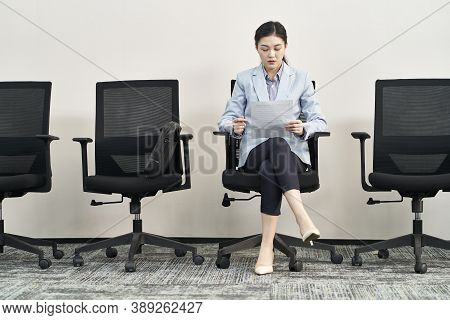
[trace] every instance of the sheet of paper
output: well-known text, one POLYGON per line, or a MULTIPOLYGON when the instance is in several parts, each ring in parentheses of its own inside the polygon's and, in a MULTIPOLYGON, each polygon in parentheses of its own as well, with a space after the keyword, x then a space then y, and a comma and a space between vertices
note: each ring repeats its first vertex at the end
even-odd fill
POLYGON ((286 137, 292 134, 284 128, 285 124, 291 120, 295 120, 293 104, 292 100, 281 100, 279 101, 255 102, 249 103, 250 111, 250 117, 248 125, 250 126, 252 137, 257 138, 286 137))

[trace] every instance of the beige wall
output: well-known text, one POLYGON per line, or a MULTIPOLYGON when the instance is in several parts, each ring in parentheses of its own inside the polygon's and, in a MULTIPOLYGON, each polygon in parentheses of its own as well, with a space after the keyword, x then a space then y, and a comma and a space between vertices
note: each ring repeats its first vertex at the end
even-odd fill
MULTIPOLYGON (((178 79, 180 83, 180 111, 185 131, 194 133, 191 154, 193 175, 192 190, 148 198, 143 201, 144 228, 148 232, 171 236, 210 237, 232 237, 256 233, 260 227, 259 200, 234 204, 229 208, 222 208, 221 171, 224 165, 224 143, 210 134, 229 97, 229 81, 236 73, 259 63, 252 41, 255 29, 263 22, 272 19, 281 21, 287 27, 289 44, 287 55, 292 66, 308 70, 321 88, 318 93, 324 113, 328 119, 332 136, 321 141, 320 148, 321 189, 304 197, 304 202, 322 232, 323 238, 361 239, 379 239, 412 232, 410 203, 370 206, 364 205, 370 195, 363 191, 359 182, 359 144, 349 136, 351 131, 373 131, 374 85, 376 79, 431 77, 442 78, 450 76, 450 4, 394 40, 400 34, 443 5, 447 1, 235 1, 58 1, 4 0, 15 12, 0 3, 0 81, 19 80, 48 80, 53 82, 51 113, 51 132, 62 139, 52 145, 53 189, 49 194, 29 194, 20 199, 7 199, 3 205, 6 227, 9 232, 41 237, 105 237, 127 232, 131 229, 128 204, 97 207, 89 206, 90 200, 114 200, 120 197, 88 194, 82 192, 80 147, 70 140, 74 137, 85 136, 94 137, 95 98, 95 82, 100 81, 143 79, 178 79)), ((435 198, 424 201, 424 232, 449 239, 450 214, 447 209, 450 203, 450 195, 441 193, 435 198)), ((278 231, 298 237, 298 230, 289 208, 284 205, 278 231)), ((376 198, 387 199, 399 198, 396 194, 375 194, 376 198)), ((94 172, 93 149, 90 145, 90 173, 94 172)), ((371 141, 366 156, 371 159, 371 141)))

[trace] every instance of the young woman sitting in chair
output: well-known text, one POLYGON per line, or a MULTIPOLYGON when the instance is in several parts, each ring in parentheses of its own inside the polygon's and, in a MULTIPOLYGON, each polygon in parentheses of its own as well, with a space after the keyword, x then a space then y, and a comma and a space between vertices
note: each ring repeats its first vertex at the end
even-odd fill
POLYGON ((308 170, 310 162, 307 140, 309 136, 315 132, 326 130, 327 124, 321 113, 312 82, 307 72, 295 69, 288 65, 285 56, 287 45, 287 36, 285 28, 278 22, 269 21, 260 26, 255 32, 255 46, 261 60, 260 66, 238 73, 232 95, 218 124, 221 131, 228 131, 232 136, 241 140, 240 146, 239 167, 248 172, 258 172, 261 177, 262 240, 258 258, 254 271, 260 275, 273 272, 273 242, 280 211, 282 195, 286 198, 299 226, 301 236, 304 242, 312 241, 320 237, 320 233, 308 215, 303 205, 300 191, 298 170, 308 170), (269 102, 272 101, 291 101, 293 106, 291 118, 284 126, 287 134, 268 138, 255 135, 252 131, 251 115, 249 105, 254 102, 269 102), (299 120, 301 112, 306 118, 306 123, 299 120))

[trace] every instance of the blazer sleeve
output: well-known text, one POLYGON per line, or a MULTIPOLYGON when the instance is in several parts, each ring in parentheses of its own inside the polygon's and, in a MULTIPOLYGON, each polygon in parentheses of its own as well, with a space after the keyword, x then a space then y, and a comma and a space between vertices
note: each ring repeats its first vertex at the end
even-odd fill
POLYGON ((224 112, 218 122, 219 131, 226 132, 230 133, 233 137, 239 139, 243 136, 234 133, 232 123, 233 119, 244 116, 246 107, 247 101, 245 94, 244 87, 239 75, 237 75, 235 84, 231 98, 228 101, 224 112))
POLYGON ((321 112, 321 110, 313 84, 309 76, 309 73, 306 73, 305 80, 305 85, 304 90, 300 98, 300 102, 301 110, 305 116, 306 120, 306 123, 304 123, 304 133, 301 137, 302 140, 307 140, 313 133, 327 130, 327 123, 324 117, 321 112))

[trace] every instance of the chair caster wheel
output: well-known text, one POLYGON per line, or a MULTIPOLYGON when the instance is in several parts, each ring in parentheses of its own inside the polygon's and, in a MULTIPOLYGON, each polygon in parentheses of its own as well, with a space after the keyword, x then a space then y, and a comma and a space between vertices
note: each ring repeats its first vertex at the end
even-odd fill
POLYGON ((425 274, 427 271, 427 265, 424 263, 423 263, 420 262, 415 264, 415 268, 414 269, 416 273, 421 274, 425 274))
POLYGON ((118 253, 117 249, 112 247, 108 247, 107 249, 106 247, 106 256, 109 258, 115 258, 118 254, 118 253))
POLYGON ((378 254, 378 258, 383 259, 387 259, 389 257, 389 253, 388 249, 381 249, 380 251, 379 249, 377 256, 378 254))
POLYGON ((302 271, 303 267, 303 265, 301 261, 296 260, 294 263, 289 263, 289 270, 293 272, 298 272, 302 271))
POLYGON ((227 255, 223 256, 219 256, 216 260, 216 267, 220 269, 228 269, 230 265, 230 257, 227 255))
POLYGON ((331 262, 334 264, 341 264, 343 262, 343 258, 342 254, 337 253, 333 252, 331 252, 331 262))
POLYGON ((175 255, 178 257, 184 257, 186 255, 187 251, 185 249, 181 249, 177 248, 176 250, 175 248, 175 255))
POLYGON ((352 259, 352 266, 362 266, 362 262, 363 262, 361 257, 358 254, 357 256, 353 256, 352 259))
POLYGON ((127 263, 126 261, 125 267, 125 271, 128 272, 135 272, 136 270, 136 263, 133 261, 128 261, 127 263))
POLYGON ((52 264, 51 260, 44 258, 39 260, 39 267, 44 270, 44 269, 48 269, 52 264))
POLYGON ((201 265, 204 261, 204 257, 199 255, 194 255, 193 257, 193 261, 195 265, 201 265))
POLYGON ((82 256, 78 255, 76 255, 73 259, 73 266, 76 267, 80 267, 84 265, 84 260, 82 256))
POLYGON ((55 250, 53 253, 53 257, 58 260, 62 259, 64 256, 64 252, 61 250, 55 250))

